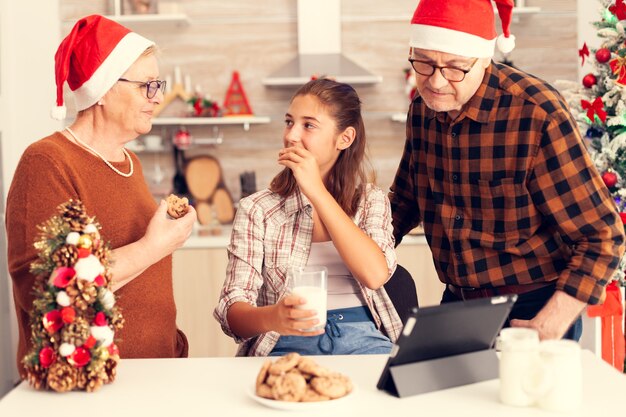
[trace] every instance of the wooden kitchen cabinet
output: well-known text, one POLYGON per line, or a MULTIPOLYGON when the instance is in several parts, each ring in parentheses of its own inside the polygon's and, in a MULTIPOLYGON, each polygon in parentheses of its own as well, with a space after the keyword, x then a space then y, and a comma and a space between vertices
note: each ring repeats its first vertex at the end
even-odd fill
POLYGON ((179 328, 185 332, 189 341, 189 357, 235 356, 237 346, 233 340, 224 334, 219 324, 213 317, 213 311, 216 306, 223 283, 227 264, 227 252, 225 248, 178 249, 173 256, 174 293, 177 309, 177 323, 179 328))
MULTIPOLYGON (((232 338, 226 336, 218 323, 213 317, 213 311, 216 306, 223 283, 227 264, 227 252, 225 246, 216 248, 184 248, 176 251, 173 256, 174 293, 177 309, 177 324, 186 334, 190 343, 189 357, 235 356, 237 347, 232 338)), ((432 260, 430 250, 426 244, 403 244, 397 248, 398 262, 408 270, 416 282, 420 306, 438 304, 443 290, 443 285, 438 281, 432 260)))

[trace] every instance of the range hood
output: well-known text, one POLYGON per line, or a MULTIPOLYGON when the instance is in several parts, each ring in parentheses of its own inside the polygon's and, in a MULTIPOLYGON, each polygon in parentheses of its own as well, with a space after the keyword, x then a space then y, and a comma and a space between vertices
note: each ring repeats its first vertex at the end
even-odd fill
POLYGON ((371 73, 348 58, 341 54, 341 22, 340 18, 341 6, 341 0, 297 0, 298 51, 299 55, 262 81, 265 86, 299 86, 309 81, 312 76, 325 76, 333 78, 338 81, 353 84, 370 84, 382 82, 382 77, 371 73))

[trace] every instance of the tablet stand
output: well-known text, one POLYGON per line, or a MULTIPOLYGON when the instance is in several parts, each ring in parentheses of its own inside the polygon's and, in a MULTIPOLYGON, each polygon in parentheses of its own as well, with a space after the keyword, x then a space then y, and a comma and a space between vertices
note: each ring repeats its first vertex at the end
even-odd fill
POLYGON ((498 378, 498 359, 494 349, 488 349, 474 352, 392 366, 390 368, 390 376, 384 389, 397 397, 403 397, 440 390, 487 380, 498 378))

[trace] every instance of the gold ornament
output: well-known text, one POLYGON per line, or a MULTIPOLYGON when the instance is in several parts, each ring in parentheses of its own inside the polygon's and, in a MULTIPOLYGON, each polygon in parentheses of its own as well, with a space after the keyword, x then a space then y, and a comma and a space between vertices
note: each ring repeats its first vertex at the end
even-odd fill
POLYGON ((79 238, 77 245, 80 248, 89 249, 91 248, 93 243, 91 237, 87 235, 83 234, 79 238))
POLYGON ((56 362, 50 366, 48 373, 47 382, 49 387, 58 392, 65 392, 73 390, 77 385, 78 373, 77 369, 64 362, 56 362))

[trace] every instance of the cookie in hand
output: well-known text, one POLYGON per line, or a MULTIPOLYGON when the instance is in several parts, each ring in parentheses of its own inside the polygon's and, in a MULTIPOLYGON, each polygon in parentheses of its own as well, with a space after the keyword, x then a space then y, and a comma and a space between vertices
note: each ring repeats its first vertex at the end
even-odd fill
POLYGON ((166 200, 168 207, 167 212, 172 218, 177 219, 183 216, 187 213, 189 206, 188 200, 186 197, 180 198, 174 194, 170 194, 166 200))

